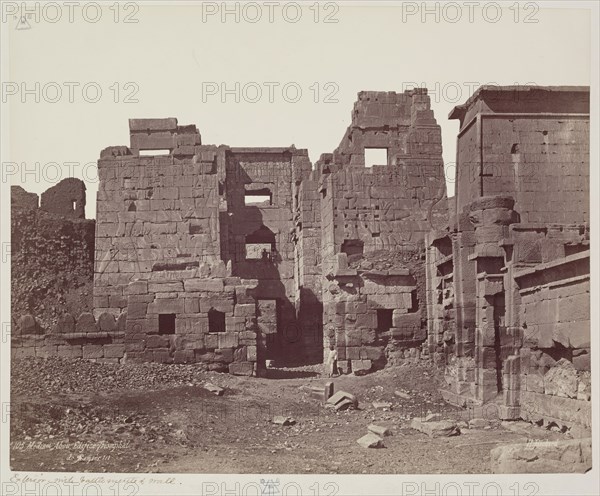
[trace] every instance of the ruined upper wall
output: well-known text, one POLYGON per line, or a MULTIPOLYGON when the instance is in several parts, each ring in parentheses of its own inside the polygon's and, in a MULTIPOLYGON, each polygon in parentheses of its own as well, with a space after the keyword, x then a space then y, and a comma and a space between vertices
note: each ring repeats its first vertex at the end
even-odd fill
POLYGON ((40 209, 52 213, 68 217, 83 219, 85 218, 86 192, 85 184, 82 180, 75 178, 66 178, 44 192, 41 197, 40 209))
POLYGON ((28 192, 20 186, 11 186, 11 209, 18 209, 37 210, 38 206, 39 198, 37 194, 28 192))
MULTIPOLYGON (((49 332, 61 313, 66 311, 78 315, 82 312, 91 310, 91 291, 93 272, 95 221, 75 217, 71 204, 64 215, 58 207, 51 213, 38 207, 38 195, 28 192, 19 186, 11 186, 11 310, 14 323, 29 313, 36 317, 40 331, 49 332)), ((48 200, 48 191, 57 191, 65 185, 63 181, 41 195, 48 200)), ((65 184, 80 182, 77 178, 65 184)))
POLYGON ((515 200, 515 209, 520 215, 520 221, 528 223, 589 223, 589 87, 495 87, 483 86, 465 104, 457 107, 450 114, 450 119, 460 119, 461 127, 458 137, 456 191, 457 213, 460 214, 469 202, 481 196, 496 195, 512 195, 515 200))
MULTIPOLYGON (((340 144, 330 157, 322 157, 336 166, 365 166, 365 148, 385 148, 388 152, 387 162, 378 165, 402 165, 406 159, 418 156, 422 158, 441 158, 441 133, 430 107, 430 100, 426 89, 405 90, 405 93, 365 91, 360 92, 352 113, 352 124, 348 127, 340 144), (414 134, 417 129, 423 131, 418 135, 414 134)), ((334 166, 331 171, 337 170, 334 166)))
POLYGON ((446 189, 442 157, 441 130, 434 117, 426 88, 403 92, 360 92, 354 107, 351 123, 337 149, 330 155, 323 155, 316 168, 321 172, 322 244, 326 271, 335 270, 335 258, 342 252, 345 241, 361 244, 365 253, 380 250, 393 250, 407 242, 420 244, 426 232, 445 222, 435 205, 445 205, 446 189), (365 150, 369 148, 382 148, 387 150, 387 162, 365 167, 365 150))

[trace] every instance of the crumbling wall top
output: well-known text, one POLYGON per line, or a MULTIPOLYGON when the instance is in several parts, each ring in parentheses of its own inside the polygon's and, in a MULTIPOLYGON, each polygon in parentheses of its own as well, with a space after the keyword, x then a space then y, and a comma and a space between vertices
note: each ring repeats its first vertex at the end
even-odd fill
POLYGON ((38 207, 38 194, 28 192, 20 186, 11 186, 11 208, 19 208, 23 209, 36 210, 38 207))
POLYGON ((52 213, 74 218, 85 219, 86 191, 86 187, 82 180, 75 178, 66 178, 44 192, 41 196, 41 200, 40 209, 52 213))

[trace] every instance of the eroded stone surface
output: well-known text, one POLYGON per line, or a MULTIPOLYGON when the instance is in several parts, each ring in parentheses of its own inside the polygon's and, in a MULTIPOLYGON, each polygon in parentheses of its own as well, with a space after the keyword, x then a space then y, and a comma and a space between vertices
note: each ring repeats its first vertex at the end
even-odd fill
POLYGON ((490 453, 491 457, 491 468, 493 473, 584 473, 592 468, 592 453, 591 438, 562 441, 542 442, 535 442, 502 446, 492 449, 490 453))

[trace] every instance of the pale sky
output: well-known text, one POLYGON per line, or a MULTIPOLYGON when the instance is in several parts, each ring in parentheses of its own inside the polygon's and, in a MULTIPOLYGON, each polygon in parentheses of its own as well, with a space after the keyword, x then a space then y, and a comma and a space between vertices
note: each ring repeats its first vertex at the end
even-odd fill
MULTIPOLYGON (((415 83, 429 88, 437 122, 442 126, 443 158, 452 174, 458 121, 447 120, 450 109, 468 99, 474 88, 482 84, 591 85, 590 18, 589 10, 547 8, 539 2, 540 9, 509 10, 509 2, 496 23, 491 22, 499 12, 475 8, 471 13, 461 1, 461 12, 438 5, 438 20, 434 10, 423 19, 419 1, 403 7, 392 3, 364 5, 358 2, 319 8, 319 22, 314 22, 315 11, 305 7, 298 22, 292 23, 296 9, 275 7, 271 24, 268 5, 257 2, 262 18, 253 24, 258 9, 239 6, 239 23, 231 13, 222 21, 219 1, 204 7, 189 4, 140 5, 138 12, 122 7, 116 24, 110 2, 96 23, 88 22, 80 10, 74 10, 72 24, 65 6, 57 23, 48 22, 58 16, 55 11, 40 12, 39 22, 30 17, 30 29, 16 29, 16 20, 8 17, 5 26, 9 57, 4 60, 3 112, 8 111, 9 150, 2 160, 19 163, 16 169, 4 164, 2 183, 3 192, 9 182, 39 194, 69 174, 86 180, 88 192, 86 215, 95 218, 96 179, 94 165, 103 147, 129 144, 128 119, 136 117, 177 117, 180 124, 197 124, 204 144, 225 144, 233 146, 294 146, 308 149, 313 164, 321 153, 334 151, 350 122, 351 109, 360 90, 403 91, 415 83), (233 93, 222 103, 220 94, 203 96, 203 84, 214 83, 233 89, 239 83, 240 103, 235 103, 233 93), (256 86, 263 88, 263 95, 254 104, 256 86), (97 103, 86 102, 95 98, 97 87, 103 92, 97 103), (295 99, 297 87, 303 92, 296 104, 285 100, 295 99), (22 82, 33 92, 24 98, 22 82), (126 14, 139 23, 123 23, 126 14), (270 103, 268 84, 275 89, 270 103), (139 102, 125 104, 127 95, 139 102), (69 100, 69 85, 73 90, 73 104, 69 100), (337 23, 323 22, 326 15, 337 23), (213 6, 218 12, 208 15, 213 6), (241 89, 246 85, 246 100, 241 89)), ((90 9, 85 13, 90 21, 98 14, 90 9)), ((454 190, 451 177, 447 187, 451 196, 454 190)))

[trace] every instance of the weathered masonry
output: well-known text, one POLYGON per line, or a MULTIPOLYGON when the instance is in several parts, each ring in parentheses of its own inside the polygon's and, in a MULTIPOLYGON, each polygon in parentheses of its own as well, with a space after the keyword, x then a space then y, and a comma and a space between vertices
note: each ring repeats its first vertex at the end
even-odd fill
POLYGON ((357 371, 400 361, 419 358, 426 335, 424 237, 439 216, 445 222, 446 191, 442 158, 441 131, 435 120, 426 91, 399 93, 362 92, 352 114, 352 122, 335 153, 322 155, 312 176, 319 186, 309 188, 320 193, 321 217, 322 294, 324 311, 325 345, 335 344, 342 368, 357 371), (372 164, 366 162, 370 149, 383 151, 379 162, 372 164))
POLYGON ((447 229, 433 231, 427 236, 428 336, 430 352, 437 361, 448 364, 446 400, 459 405, 497 403, 502 419, 522 418, 555 424, 561 428, 574 427, 589 429, 591 420, 590 382, 589 179, 589 89, 580 87, 481 87, 468 101, 451 112, 450 118, 460 120, 455 207, 447 229))
MULTIPOLYGON (((65 180, 39 197, 13 187, 13 230, 17 267, 28 267, 27 249, 40 222, 56 222, 62 245, 53 241, 51 228, 43 231, 49 245, 64 246, 57 268, 79 256, 82 274, 91 272, 91 254, 94 249, 93 314, 30 316, 41 307, 28 307, 29 272, 20 270, 12 309, 17 329, 12 338, 13 356, 66 356, 113 362, 126 360, 198 364, 207 368, 248 375, 261 374, 268 359, 285 365, 321 363, 331 345, 338 351, 340 369, 358 374, 399 362, 431 359, 446 370, 445 399, 460 406, 489 404, 502 419, 520 418, 587 432, 590 427, 589 87, 493 87, 483 86, 449 115, 461 122, 457 141, 456 196, 447 199, 440 132, 426 90, 360 93, 339 146, 312 165, 305 150, 293 147, 255 148, 203 145, 196 126, 180 126, 176 119, 130 119, 130 146, 111 146, 100 153, 95 242, 90 238, 93 221, 84 220, 85 187, 81 181, 65 180)), ((46 260, 47 253, 34 251, 32 260, 46 260)))
POLYGON ((130 145, 105 148, 98 163, 100 182, 97 204, 96 261, 94 284, 94 314, 125 315, 127 359, 178 363, 205 362, 214 369, 246 374, 257 373, 268 359, 301 363, 321 363, 324 349, 334 343, 343 362, 355 370, 385 365, 390 359, 417 358, 425 338, 424 238, 434 217, 444 217, 445 195, 440 130, 433 116, 425 89, 397 94, 393 92, 361 92, 352 115, 352 123, 335 153, 323 155, 314 171, 306 150, 293 148, 238 148, 203 144, 195 126, 180 126, 175 119, 130 119, 130 145), (373 149, 383 152, 383 160, 371 166, 365 160, 373 149))

